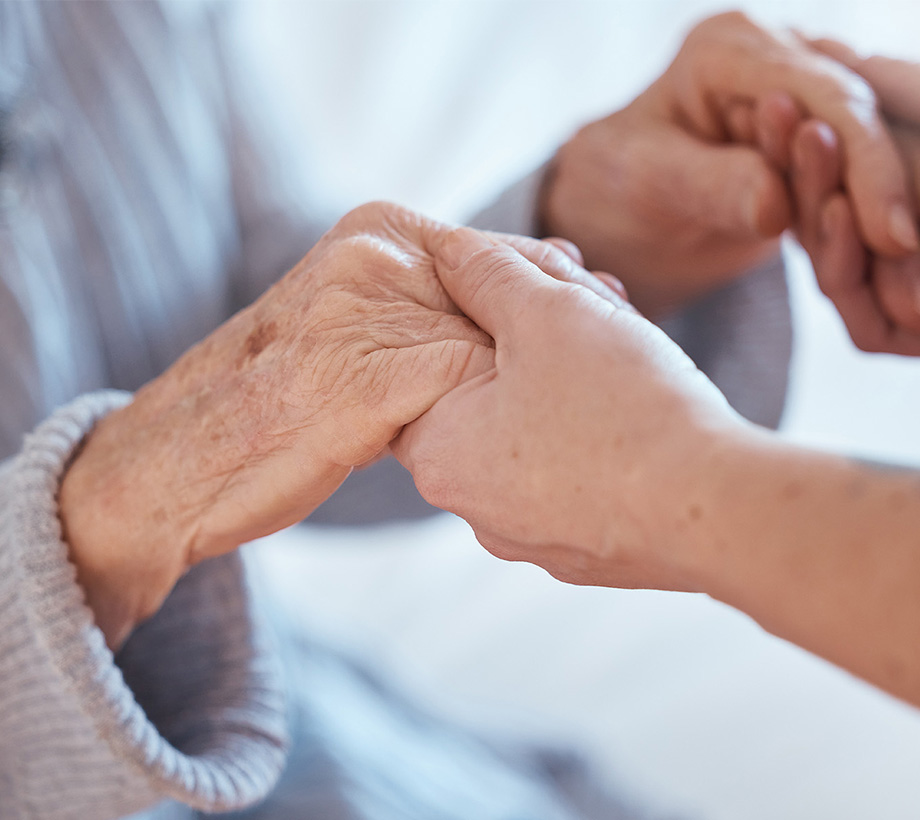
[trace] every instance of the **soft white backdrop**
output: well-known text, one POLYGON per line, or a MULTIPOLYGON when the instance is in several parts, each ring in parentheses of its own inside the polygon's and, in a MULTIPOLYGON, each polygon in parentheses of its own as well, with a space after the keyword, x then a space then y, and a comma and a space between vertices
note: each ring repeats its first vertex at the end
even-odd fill
MULTIPOLYGON (((920 812, 920 715, 763 633, 747 620, 701 597, 566 588, 531 567, 501 564, 482 552, 463 523, 445 516, 420 523, 364 530, 310 528, 281 536, 261 550, 263 572, 294 619, 306 628, 359 650, 427 703, 476 724, 573 742, 591 754, 611 781, 655 803, 710 820, 917 818, 920 812)), ((574 127, 629 100, 663 68, 692 22, 723 7, 707 0, 420 2, 329 2, 251 2, 243 9, 242 28, 286 112, 285 127, 299 140, 318 195, 339 211, 375 197, 396 200, 444 219, 460 220, 517 176, 544 159, 574 127)), ((833 312, 815 290, 805 259, 790 249, 797 342, 786 434, 810 444, 920 463, 919 364, 854 352, 833 312)), ((860 47, 920 58, 920 5, 914 0, 760 2, 740 6, 763 20, 841 37, 860 47)))

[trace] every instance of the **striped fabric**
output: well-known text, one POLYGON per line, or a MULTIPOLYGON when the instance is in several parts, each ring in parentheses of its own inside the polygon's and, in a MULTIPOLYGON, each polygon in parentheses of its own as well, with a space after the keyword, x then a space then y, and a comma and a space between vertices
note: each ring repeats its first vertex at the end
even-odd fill
POLYGON ((238 68, 221 47, 219 15, 201 3, 160 4, 140 2, 27 2, 0 2, 0 108, 3 112, 3 163, 0 167, 0 360, 0 458, 17 451, 21 437, 55 407, 89 390, 110 386, 132 390, 161 371, 181 353, 254 295, 308 249, 319 232, 305 217, 302 192, 276 184, 289 178, 288 168, 269 168, 259 122, 246 121, 254 107, 243 97, 226 95, 226 73, 238 68))
MULTIPOLYGON (((237 556, 203 564, 183 580, 158 614, 136 631, 117 659, 111 658, 81 598, 56 516, 56 485, 68 457, 95 418, 128 398, 101 388, 134 389, 157 374, 306 251, 325 225, 286 149, 272 149, 278 133, 252 114, 261 110, 239 53, 228 51, 223 34, 227 7, 194 2, 0 2, 0 460, 23 450, 21 456, 0 465, 0 819, 99 820, 142 809, 164 796, 204 810, 240 808, 266 794, 281 767, 284 739, 279 691, 237 556)), ((443 820, 563 820, 636 816, 604 795, 592 796, 577 766, 511 749, 503 753, 417 711, 335 655, 300 646, 291 650, 304 737, 282 787, 256 816, 443 820)), ((761 421, 776 423, 782 403, 789 346, 789 324, 782 268, 777 262, 703 303, 671 328, 744 410, 761 421)), ((513 232, 528 230, 539 178, 532 176, 478 223, 513 232)), ((389 476, 368 472, 364 489, 376 495, 389 476)), ((353 515, 347 484, 339 508, 353 515)), ((177 817, 174 804, 159 808, 159 817, 177 817)))
MULTIPOLYGON (((242 82, 230 81, 240 67, 223 43, 226 7, 192 3, 0 2, 0 460, 21 450, 24 435, 61 405, 107 386, 132 390, 152 377, 259 291, 308 249, 322 229, 308 221, 295 173, 271 162, 273 155, 242 82)), ((0 470, 0 818, 87 819, 121 816, 169 797, 205 809, 238 808, 264 795, 281 770, 285 731, 279 684, 254 621, 239 558, 222 559, 184 578, 162 611, 133 636, 115 664, 84 605, 62 542, 55 507, 57 476, 94 416, 124 401, 124 395, 99 393, 80 398, 29 437, 24 454, 0 470)))

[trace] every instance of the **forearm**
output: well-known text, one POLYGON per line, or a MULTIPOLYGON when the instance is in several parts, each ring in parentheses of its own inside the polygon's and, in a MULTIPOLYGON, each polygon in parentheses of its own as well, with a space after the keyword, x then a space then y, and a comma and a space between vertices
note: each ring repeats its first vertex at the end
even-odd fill
POLYGON ((754 431, 739 436, 717 451, 715 464, 695 505, 685 511, 685 522, 692 533, 701 587, 717 598, 749 614, 770 631, 829 660, 908 701, 920 706, 920 474, 872 467, 847 458, 804 450, 784 443, 771 434, 754 431))

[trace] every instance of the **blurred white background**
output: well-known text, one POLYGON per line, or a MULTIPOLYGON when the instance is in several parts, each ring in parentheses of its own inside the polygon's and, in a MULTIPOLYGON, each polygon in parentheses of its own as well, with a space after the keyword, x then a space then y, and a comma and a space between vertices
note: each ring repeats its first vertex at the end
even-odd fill
MULTIPOLYGON (((463 523, 444 515, 421 523, 389 525, 375 530, 306 528, 279 536, 261 551, 264 574, 293 618, 305 628, 360 651, 424 702, 477 725, 570 742, 589 752, 610 781, 654 804, 710 820, 920 818, 920 715, 767 635, 744 618, 700 597, 563 587, 532 567, 500 564, 481 550, 463 523)), ((663 69, 693 22, 724 7, 707 0, 416 2, 262 2, 246 4, 241 22, 311 169, 316 195, 340 212, 368 199, 389 198, 446 220, 461 220, 517 177, 542 162, 577 125, 626 103, 663 69)), ((920 464, 920 437, 915 419, 920 393, 919 363, 858 354, 812 282, 806 260, 790 248, 797 344, 785 433, 805 443, 920 464)), ((764 21, 840 37, 858 47, 920 59, 920 5, 916 1, 762 0, 738 6, 764 21)))

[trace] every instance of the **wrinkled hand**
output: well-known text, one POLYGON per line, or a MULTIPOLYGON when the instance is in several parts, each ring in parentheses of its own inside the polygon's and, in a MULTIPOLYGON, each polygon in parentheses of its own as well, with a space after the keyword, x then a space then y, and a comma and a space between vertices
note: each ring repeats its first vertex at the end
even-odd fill
MULTIPOLYGON (((78 574, 99 624, 115 646, 134 624, 155 611, 186 568, 304 518, 337 488, 352 468, 379 455, 403 426, 423 413, 443 394, 493 364, 492 339, 459 312, 436 277, 432 255, 450 228, 393 205, 373 204, 354 210, 320 241, 300 263, 253 305, 236 315, 137 394, 132 404, 102 420, 65 476, 61 492, 61 514, 78 574)), ((529 256, 563 278, 573 277, 606 292, 557 247, 535 240, 511 239, 529 256)))
POLYGON ((917 247, 917 232, 910 216, 911 201, 904 169, 890 135, 877 111, 875 95, 864 80, 835 60, 812 50, 795 35, 765 30, 740 13, 728 13, 705 20, 690 33, 673 63, 658 80, 626 108, 581 129, 558 153, 543 195, 543 221, 546 232, 568 237, 583 249, 588 267, 609 271, 622 279, 637 307, 650 316, 663 314, 727 281, 777 251, 774 239, 791 223, 792 205, 784 174, 749 140, 735 140, 736 125, 731 119, 741 103, 752 104, 771 92, 784 91, 799 111, 829 122, 845 146, 842 176, 856 203, 855 217, 870 248, 894 256, 917 247))
POLYGON ((495 339, 495 366, 448 393, 421 418, 406 427, 390 448, 411 472, 422 495, 433 504, 461 515, 470 523, 482 544, 501 558, 534 562, 559 578, 573 583, 693 589, 696 581, 683 570, 681 557, 662 550, 692 503, 696 472, 705 469, 711 433, 746 427, 717 390, 674 343, 618 297, 602 298, 580 286, 555 281, 512 249, 462 229, 447 239, 436 256, 438 274, 454 301, 495 339), (679 500, 662 516, 655 501, 663 495, 679 500))

